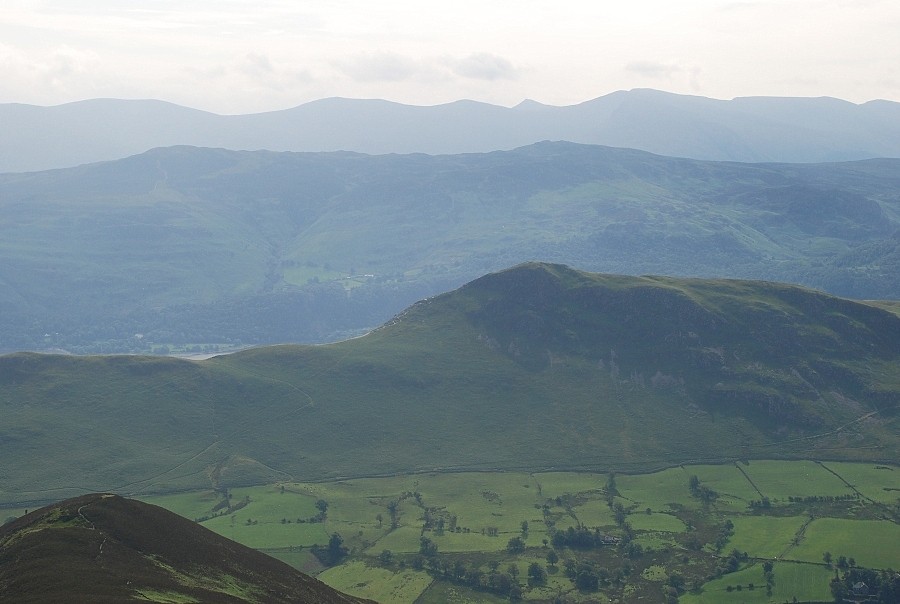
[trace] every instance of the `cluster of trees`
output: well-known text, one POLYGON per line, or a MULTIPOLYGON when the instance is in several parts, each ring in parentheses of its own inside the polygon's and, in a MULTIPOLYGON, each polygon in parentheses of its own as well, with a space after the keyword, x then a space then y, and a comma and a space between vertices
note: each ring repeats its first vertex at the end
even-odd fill
POLYGON ((900 574, 891 569, 879 571, 859 568, 852 568, 835 577, 830 583, 831 592, 837 602, 852 601, 856 599, 864 598, 869 601, 881 603, 891 603, 900 602, 900 574))
POLYGON ((515 554, 524 553, 526 546, 524 540, 520 537, 514 537, 509 540, 507 547, 507 552, 511 554, 515 554))
MULTIPOLYGON (((421 537, 420 542, 420 552, 412 561, 413 568, 420 570, 424 569, 434 576, 472 589, 491 593, 517 601, 522 599, 523 591, 518 581, 519 569, 515 563, 510 564, 504 572, 499 571, 500 562, 494 559, 488 564, 489 572, 485 573, 476 565, 470 567, 461 559, 452 560, 439 557, 437 546, 428 537, 421 537)), ((539 585, 546 581, 546 574, 538 564, 532 564, 528 570, 528 580, 530 585, 539 585)), ((380 562, 385 566, 389 564, 393 555, 386 549, 379 557, 380 562)))
POLYGON ((737 571, 740 567, 741 563, 746 562, 749 558, 747 552, 742 552, 736 549, 733 549, 728 556, 723 558, 720 562, 718 570, 720 574, 727 574, 737 571))
MULTIPOLYGON (((420 539, 419 553, 412 560, 413 569, 427 570, 434 576, 477 590, 493 593, 517 602, 523 597, 522 586, 519 582, 520 569, 516 563, 511 563, 503 573, 499 569, 500 562, 494 559, 488 564, 489 572, 485 573, 476 565, 469 568, 461 558, 453 560, 451 556, 439 556, 437 544, 430 538, 423 535, 420 539)), ((631 564, 626 562, 625 569, 617 571, 615 578, 607 568, 596 567, 589 562, 565 559, 565 572, 578 590, 592 592, 614 581, 622 581, 631 564)), ((590 530, 582 526, 577 529, 571 527, 555 533, 554 546, 559 542, 564 547, 589 548, 621 544, 621 539, 601 533, 598 529, 590 530)), ((548 549, 546 556, 546 567, 539 562, 531 562, 527 569, 527 586, 534 587, 544 585, 547 580, 547 569, 555 570, 560 558, 555 549, 548 549)), ((511 537, 507 545, 507 554, 518 555, 526 550, 527 523, 522 522, 522 536, 511 537)), ((641 555, 641 551, 635 554, 633 549, 642 550, 640 545, 629 541, 622 550, 624 556, 641 555)), ((384 550, 379 557, 379 562, 384 566, 391 566, 394 558, 390 551, 384 550)))
POLYGON ((319 560, 324 566, 333 566, 338 564, 348 555, 349 551, 343 544, 343 538, 337 533, 333 533, 330 538, 327 546, 321 546, 317 544, 312 546, 311 551, 319 560))
MULTIPOLYGON (((438 512, 435 508, 425 508, 422 531, 433 530, 436 535, 441 536, 447 531, 454 533, 470 533, 471 529, 467 527, 463 527, 458 524, 458 517, 452 514, 447 516, 438 512)), ((486 531, 482 528, 482 535, 486 531)), ((498 532, 497 529, 493 529, 498 532)))
POLYGON ((714 501, 718 498, 718 493, 712 489, 702 484, 697 475, 692 475, 689 479, 689 489, 692 496, 701 500, 706 503, 714 501))
POLYGON ((677 604, 679 595, 681 595, 685 590, 686 583, 684 578, 678 571, 674 571, 670 573, 664 586, 664 593, 667 604, 677 604))
POLYGON ((860 494, 856 493, 850 493, 845 495, 833 496, 816 495, 806 496, 789 496, 788 501, 792 503, 830 503, 838 501, 846 501, 858 499, 860 494))
POLYGON ((754 500, 750 501, 749 506, 750 508, 755 510, 764 509, 768 509, 771 507, 771 503, 768 497, 763 496, 760 500, 754 500))
POLYGON ((848 569, 856 566, 856 560, 852 557, 848 558, 841 554, 835 561, 830 551, 823 552, 823 560, 830 568, 833 563, 840 569, 848 569))
POLYGON ((554 548, 559 548, 568 547, 574 549, 591 549, 604 546, 617 545, 621 540, 617 537, 611 536, 603 532, 598 528, 591 530, 583 526, 579 526, 578 528, 570 527, 563 531, 555 531, 551 538, 551 542, 554 548))
MULTIPOLYGON (((585 561, 578 562, 573 559, 567 559, 564 564, 565 574, 579 590, 590 592, 597 591, 601 585, 606 586, 612 582, 613 578, 608 569, 604 567, 597 567, 585 561)), ((621 580, 623 575, 622 571, 614 580, 621 580)))
POLYGON ((775 583, 774 570, 774 563, 770 560, 766 560, 768 561, 763 562, 763 567, 764 575, 766 582, 766 592, 767 596, 772 596, 772 589, 775 583))
POLYGON ((720 528, 714 543, 716 553, 720 553, 734 533, 734 524, 730 519, 726 519, 720 528))

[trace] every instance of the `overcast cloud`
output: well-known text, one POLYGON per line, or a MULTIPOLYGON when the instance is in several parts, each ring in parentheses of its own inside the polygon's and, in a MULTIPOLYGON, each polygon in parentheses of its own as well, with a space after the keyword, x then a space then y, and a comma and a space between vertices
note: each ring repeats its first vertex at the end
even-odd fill
POLYGON ((743 2, 709 0, 567 3, 526 0, 465 0, 426 2, 407 0, 310 2, 279 0, 198 0, 188 3, 165 0, 4 0, 0 6, 0 102, 55 104, 94 97, 157 98, 221 113, 242 113, 286 108, 323 97, 383 98, 413 104, 435 104, 466 98, 512 106, 526 98, 557 105, 582 102, 616 90, 643 87, 721 98, 755 95, 832 96, 856 102, 882 98, 900 101, 900 4, 895 0, 795 0, 743 2))

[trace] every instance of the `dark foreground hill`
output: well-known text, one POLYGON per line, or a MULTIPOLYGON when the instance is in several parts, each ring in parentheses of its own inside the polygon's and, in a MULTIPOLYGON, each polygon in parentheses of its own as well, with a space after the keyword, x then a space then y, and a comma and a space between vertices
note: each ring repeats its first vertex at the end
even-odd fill
POLYGON ((124 160, 67 170, 0 176, 0 351, 64 349, 75 353, 146 352, 226 342, 250 344, 333 341, 375 327, 417 300, 451 289, 481 275, 537 258, 606 273, 748 278, 796 283, 857 299, 900 299, 900 159, 808 165, 718 163, 676 159, 631 150, 560 143, 543 143, 512 151, 458 156, 256 153, 180 147, 156 150, 124 160))
POLYGON ((187 488, 439 470, 543 469, 644 470, 688 462, 781 457, 896 461, 900 456, 900 317, 887 310, 793 286, 764 282, 611 276, 580 272, 559 265, 526 264, 476 280, 455 291, 417 303, 383 327, 363 337, 331 345, 266 347, 198 362, 159 357, 117 356, 75 357, 20 353, 0 357, 0 456, 4 461, 0 497, 7 501, 36 501, 91 490, 137 494, 187 488))
POLYGON ((431 107, 403 105, 386 101, 332 98, 315 101, 290 109, 259 114, 222 116, 158 101, 97 99, 50 107, 0 103, 0 118, 4 135, 0 140, 0 172, 50 169, 125 157, 156 147, 179 145, 284 151, 352 151, 368 153, 468 153, 510 149, 544 140, 557 140, 640 149, 660 154, 714 160, 805 162, 834 161, 900 156, 900 103, 881 100, 858 105, 832 98, 746 97, 728 101, 639 89, 617 92, 576 105, 559 107, 527 101, 510 108, 465 100, 431 107))
POLYGON ((101 604, 138 601, 179 602, 347 604, 366 601, 345 595, 275 559, 222 537, 203 527, 159 507, 113 495, 85 495, 40 509, 0 528, 0 601, 23 604, 60 602, 101 604))

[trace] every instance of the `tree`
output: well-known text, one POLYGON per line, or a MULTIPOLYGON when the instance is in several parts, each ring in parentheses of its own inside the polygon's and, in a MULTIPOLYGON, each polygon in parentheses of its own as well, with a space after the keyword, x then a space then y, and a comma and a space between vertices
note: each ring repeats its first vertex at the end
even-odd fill
POLYGON ((549 566, 555 566, 559 559, 558 555, 554 549, 550 549, 547 554, 546 559, 549 566))
POLYGON ((521 522, 521 532, 525 535, 527 535, 529 529, 529 525, 526 519, 521 522))
POLYGON ((347 548, 343 547, 343 538, 337 533, 333 533, 329 539, 328 550, 328 557, 331 564, 337 564, 342 558, 346 556, 348 552, 347 548))
POLYGON ((826 564, 830 566, 832 562, 832 556, 831 552, 827 551, 823 553, 823 560, 826 564))
POLYGON ((388 566, 391 564, 393 556, 391 550, 384 549, 379 556, 380 563, 384 566, 388 566))
POLYGON ((399 520, 399 505, 397 501, 392 501, 387 505, 388 509, 391 520, 391 530, 396 529, 399 525, 398 518, 399 520))
POLYGON ((318 499, 315 504, 316 507, 319 511, 321 516, 325 516, 327 512, 328 504, 324 499, 318 499))
POLYGON ((424 536, 420 538, 420 553, 424 556, 428 558, 434 557, 437 553, 438 549, 436 544, 429 538, 424 536))
POLYGON ((314 545, 311 549, 312 553, 326 566, 332 566, 338 564, 348 553, 347 547, 343 547, 343 538, 337 533, 333 533, 330 538, 328 545, 324 548, 318 545, 314 545))
POLYGON ((517 554, 521 553, 525 551, 525 544, 521 537, 514 537, 509 540, 507 547, 507 551, 512 554, 517 554))
POLYGON ((518 565, 517 565, 513 563, 508 566, 507 571, 510 576, 515 580, 518 576, 520 571, 519 570, 518 565))
POLYGON ((669 575, 667 583, 677 591, 679 592, 683 590, 685 585, 685 581, 683 576, 676 571, 674 571, 669 575))
POLYGON ((599 580, 596 574, 590 566, 582 565, 577 571, 575 579, 575 584, 578 589, 582 591, 596 591, 599 586, 599 580))
POLYGON ((494 576, 492 583, 499 592, 503 593, 507 593, 513 584, 513 579, 510 574, 504 573, 499 573, 494 576))
POLYGON ((614 504, 614 516, 616 524, 621 525, 625 523, 626 518, 626 514, 625 510, 623 506, 619 501, 614 504))
POLYGON ((546 581, 546 573, 539 563, 533 562, 529 565, 527 573, 529 585, 543 585, 546 581))
POLYGON ((458 581, 461 581, 465 576, 467 570, 465 564, 462 560, 457 560, 454 565, 453 570, 453 578, 458 581))
POLYGON ((692 494, 696 494, 699 489, 700 483, 699 479, 697 475, 691 475, 689 479, 689 489, 692 494))

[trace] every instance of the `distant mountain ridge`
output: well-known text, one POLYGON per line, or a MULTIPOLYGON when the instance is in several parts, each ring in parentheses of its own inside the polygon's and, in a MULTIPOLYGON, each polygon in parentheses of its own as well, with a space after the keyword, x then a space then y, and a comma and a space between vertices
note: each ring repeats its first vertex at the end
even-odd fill
POLYGON ((370 601, 345 595, 273 558, 220 536, 196 523, 156 506, 108 494, 90 494, 63 501, 32 512, 0 528, 0 600, 22 604, 53 602, 81 603, 160 602, 215 602, 235 604, 362 604, 370 601))
POLYGON ((665 155, 699 159, 756 162, 821 162, 900 156, 900 102, 873 101, 859 105, 831 98, 749 97, 727 101, 641 89, 616 92, 572 106, 548 106, 530 100, 510 108, 467 100, 433 106, 412 106, 381 100, 331 98, 310 102, 291 109, 246 115, 219 115, 159 101, 96 99, 49 107, 14 104, 0 104, 0 172, 34 171, 122 158, 158 147, 185 145, 245 150, 302 151, 353 151, 373 154, 396 153, 450 154, 507 150, 547 139, 639 149, 665 155))

